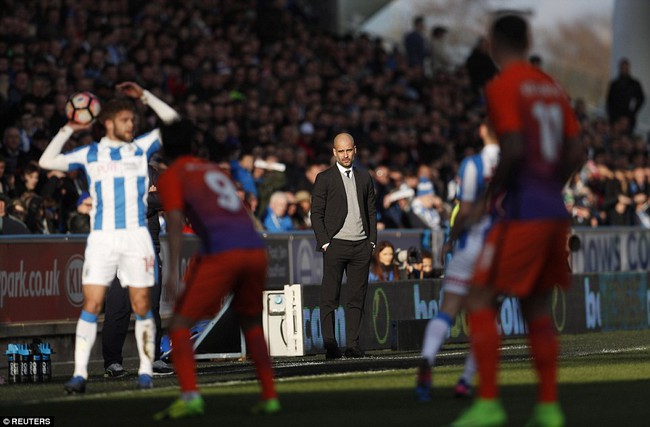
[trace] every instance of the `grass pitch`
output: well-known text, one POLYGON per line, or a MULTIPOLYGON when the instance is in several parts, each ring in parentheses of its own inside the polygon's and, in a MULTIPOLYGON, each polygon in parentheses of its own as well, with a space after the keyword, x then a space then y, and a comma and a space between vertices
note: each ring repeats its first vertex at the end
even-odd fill
MULTIPOLYGON (((250 363, 234 363, 201 365, 199 380, 206 403, 205 417, 187 420, 155 422, 151 418, 154 413, 165 408, 177 396, 176 377, 156 378, 156 390, 134 391, 135 378, 105 380, 92 372, 86 396, 63 396, 62 385, 67 376, 57 377, 54 383, 0 386, 0 416, 53 417, 51 425, 56 427, 93 426, 333 426, 439 426, 453 421, 470 402, 452 398, 452 388, 462 368, 462 359, 454 351, 459 349, 450 346, 440 358, 440 365, 434 370, 434 400, 429 404, 415 403, 413 389, 418 358, 416 353, 376 352, 373 359, 324 362, 323 355, 275 361, 283 412, 277 415, 264 417, 249 415, 249 409, 257 401, 259 391, 250 363)), ((568 426, 648 426, 650 422, 650 330, 601 333, 575 336, 563 336, 559 378, 561 402, 566 414, 568 426)), ((502 400, 509 416, 509 425, 520 426, 526 422, 535 403, 535 375, 522 342, 508 341, 501 367, 502 400)))

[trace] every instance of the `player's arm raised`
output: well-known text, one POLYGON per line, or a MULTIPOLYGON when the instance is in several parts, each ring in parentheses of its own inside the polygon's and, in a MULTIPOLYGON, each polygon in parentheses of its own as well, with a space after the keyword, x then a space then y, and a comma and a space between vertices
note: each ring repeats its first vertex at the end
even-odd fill
POLYGON ((69 121, 66 125, 61 128, 45 149, 39 160, 39 166, 44 169, 53 170, 68 171, 69 166, 69 162, 61 152, 63 147, 74 132, 89 129, 93 123, 81 124, 71 121, 69 121))
POLYGON ((144 104, 149 106, 165 124, 168 124, 180 120, 180 116, 175 110, 153 94, 136 83, 128 81, 116 85, 116 89, 129 97, 136 99, 140 99, 144 104))

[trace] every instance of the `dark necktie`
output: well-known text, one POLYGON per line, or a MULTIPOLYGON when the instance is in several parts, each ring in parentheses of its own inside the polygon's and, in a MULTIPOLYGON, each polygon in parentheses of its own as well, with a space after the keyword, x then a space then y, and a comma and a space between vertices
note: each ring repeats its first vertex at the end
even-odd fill
POLYGON ((347 178, 351 178, 350 177, 351 170, 346 170, 345 172, 347 176, 347 178))

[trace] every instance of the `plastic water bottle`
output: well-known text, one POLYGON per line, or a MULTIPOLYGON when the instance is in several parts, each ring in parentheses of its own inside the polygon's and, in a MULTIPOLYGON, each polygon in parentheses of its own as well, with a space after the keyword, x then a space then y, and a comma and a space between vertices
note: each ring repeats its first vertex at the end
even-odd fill
POLYGON ((29 347, 29 372, 30 382, 35 383, 42 382, 42 376, 40 375, 41 355, 40 351, 36 343, 32 343, 29 347))
POLYGON ((21 382, 20 369, 20 364, 19 360, 20 356, 18 352, 18 347, 14 344, 8 344, 8 347, 6 351, 6 354, 8 358, 8 380, 10 384, 15 384, 21 382))
POLYGON ((40 367, 40 375, 41 381, 46 382, 50 382, 52 378, 51 356, 52 352, 51 347, 49 343, 41 343, 38 345, 41 356, 40 367))
POLYGON ((29 370, 29 361, 30 357, 28 345, 24 344, 19 344, 18 349, 20 356, 20 374, 22 383, 27 383, 30 381, 29 370))

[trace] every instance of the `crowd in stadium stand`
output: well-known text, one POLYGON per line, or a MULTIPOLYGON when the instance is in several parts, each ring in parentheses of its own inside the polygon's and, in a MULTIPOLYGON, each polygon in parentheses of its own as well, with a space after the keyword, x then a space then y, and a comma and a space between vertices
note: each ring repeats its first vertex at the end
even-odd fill
MULTIPOLYGON (((135 81, 173 106, 197 126, 191 142, 195 153, 219 162, 233 174, 243 199, 256 217, 258 227, 276 231, 310 229, 309 196, 316 175, 330 165, 332 136, 342 131, 351 133, 358 148, 358 166, 368 168, 375 180, 380 228, 444 228, 453 203, 455 177, 460 160, 482 147, 477 131, 485 112, 480 86, 496 71, 480 39, 465 64, 427 66, 426 60, 407 53, 403 45, 387 50, 382 40, 363 35, 338 37, 320 31, 293 1, 209 0, 199 2, 103 0, 41 0, 29 2, 3 0, 0 15, 0 208, 0 214, 26 225, 24 231, 38 234, 80 232, 76 225, 88 202, 85 176, 40 170, 36 163, 48 141, 66 121, 64 108, 67 97, 77 91, 92 91, 103 101, 114 97, 116 82, 135 81)), ((584 101, 573 100, 586 144, 588 163, 566 188, 566 205, 576 225, 650 225, 648 205, 650 170, 646 138, 631 131, 628 120, 611 122, 605 117, 589 117, 584 101)), ((97 124, 93 131, 75 135, 66 150, 87 143, 103 134, 97 124)), ((140 104, 140 132, 155 126, 155 116, 140 104)), ((447 30, 437 26, 432 32, 434 57, 447 30)), ((165 167, 158 158, 155 165, 165 167)))

